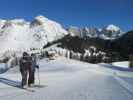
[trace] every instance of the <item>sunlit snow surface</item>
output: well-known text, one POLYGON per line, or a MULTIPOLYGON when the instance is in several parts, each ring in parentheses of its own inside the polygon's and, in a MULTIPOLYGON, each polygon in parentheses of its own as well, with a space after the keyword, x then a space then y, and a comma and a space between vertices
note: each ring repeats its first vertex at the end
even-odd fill
MULTIPOLYGON (((18 88, 17 86, 20 85, 21 76, 19 72, 19 68, 17 67, 13 68, 9 70, 5 73, 4 74, 0 74, 0 100, 132 100, 133 96, 133 88, 131 84, 125 81, 126 78, 129 78, 131 82, 133 73, 131 72, 127 72, 109 69, 105 67, 98 65, 81 62, 64 58, 57 58, 59 59, 49 61, 48 59, 44 59, 39 62, 40 68, 40 77, 41 83, 44 87, 37 89, 39 88, 31 88, 36 91, 35 92, 31 92, 24 90, 18 88), (122 76, 122 80, 117 76, 122 76)), ((38 85, 39 84, 37 70, 36 73, 36 85, 38 85)))
POLYGON ((129 62, 128 61, 124 61, 122 62, 114 62, 113 65, 117 67, 118 65, 118 67, 129 68, 129 62))

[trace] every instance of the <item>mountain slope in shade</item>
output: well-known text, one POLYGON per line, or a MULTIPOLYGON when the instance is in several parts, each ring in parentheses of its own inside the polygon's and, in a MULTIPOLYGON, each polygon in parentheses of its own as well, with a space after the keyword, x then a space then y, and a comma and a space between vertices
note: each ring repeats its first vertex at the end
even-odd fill
POLYGON ((42 16, 37 16, 31 23, 26 21, 23 19, 5 20, 0 20, 0 46, 1 44, 0 50, 5 50, 10 48, 17 49, 18 49, 41 48, 46 44, 49 42, 53 41, 62 37, 67 34, 67 31, 65 29, 64 30, 60 24, 42 16))

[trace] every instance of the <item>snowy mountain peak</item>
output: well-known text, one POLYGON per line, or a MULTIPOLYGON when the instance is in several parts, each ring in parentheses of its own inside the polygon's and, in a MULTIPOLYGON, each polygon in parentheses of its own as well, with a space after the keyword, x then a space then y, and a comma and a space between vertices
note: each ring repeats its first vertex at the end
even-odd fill
POLYGON ((31 24, 31 28, 33 26, 43 25, 43 24, 48 22, 49 20, 49 19, 41 15, 40 15, 36 17, 35 17, 31 24))
POLYGON ((109 25, 104 28, 109 31, 113 31, 113 32, 121 30, 120 29, 120 28, 112 24, 109 25))
POLYGON ((41 25, 43 25, 45 18, 42 16, 37 16, 37 18, 36 16, 32 22, 31 22, 30 26, 32 27, 36 26, 34 27, 41 25))
POLYGON ((68 30, 70 34, 74 36, 78 36, 82 38, 87 37, 93 38, 98 36, 99 34, 99 32, 97 28, 93 27, 85 27, 81 28, 75 27, 70 27, 68 30))
POLYGON ((84 29, 83 27, 83 32, 81 32, 85 34, 82 36, 87 37, 92 37, 90 38, 94 37, 92 38, 97 37, 99 36, 99 32, 97 28, 93 27, 85 27, 84 29))
POLYGON ((101 32, 101 36, 100 37, 104 39, 115 39, 119 37, 123 34, 120 28, 112 24, 109 25, 103 28, 101 32))
POLYGON ((48 18, 45 17, 41 15, 38 15, 40 16, 35 17, 35 19, 42 22, 47 21, 48 21, 48 18))
POLYGON ((3 50, 9 50, 10 48, 16 50, 24 49, 37 48, 41 48, 49 42, 54 41, 61 38, 66 35, 67 35, 67 31, 58 23, 54 21, 48 19, 48 18, 42 16, 38 16, 34 18, 34 19, 31 23, 24 20, 25 19, 21 19, 5 20, 6 21, 1 20, 0 23, 0 44, 1 46, 0 51, 3 50))
POLYGON ((2 28, 6 21, 7 20, 4 20, 0 19, 0 28, 2 28))
POLYGON ((96 37, 104 39, 115 39, 121 36, 123 33, 120 28, 112 24, 109 25, 105 27, 100 29, 93 27, 85 27, 81 28, 75 27, 70 27, 68 30, 69 33, 73 35, 71 36, 75 35, 73 36, 78 36, 82 38, 87 37, 92 38, 96 38, 96 37))
POLYGON ((24 20, 26 19, 14 19, 9 21, 11 22, 11 23, 19 25, 29 24, 30 23, 24 20))
POLYGON ((71 26, 67 29, 69 33, 71 36, 77 36, 81 37, 81 33, 80 28, 79 28, 75 26, 71 26))
POLYGON ((14 27, 20 26, 29 25, 29 22, 28 22, 23 19, 14 19, 12 20, 1 20, 0 23, 0 28, 4 29, 14 27))

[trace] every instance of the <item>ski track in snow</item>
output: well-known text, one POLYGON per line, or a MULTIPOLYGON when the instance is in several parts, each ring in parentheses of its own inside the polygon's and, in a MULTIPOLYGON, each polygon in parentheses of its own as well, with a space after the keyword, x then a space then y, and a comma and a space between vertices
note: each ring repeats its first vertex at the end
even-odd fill
MULTIPOLYGON (((41 85, 45 85, 44 86, 43 88, 32 88, 36 91, 34 92, 29 92, 25 90, 5 84, 1 82, 3 78, 17 82, 16 83, 16 85, 20 84, 21 77, 19 73, 15 71, 15 73, 13 73, 13 69, 11 69, 12 71, 9 71, 3 74, 0 74, 0 91, 1 89, 0 96, 0 100, 10 100, 8 99, 15 100, 132 100, 133 96, 133 94, 128 92, 124 87, 126 85, 122 85, 115 77, 114 71, 111 71, 111 69, 107 70, 106 68, 102 67, 100 67, 97 65, 85 63, 73 60, 62 59, 58 59, 56 60, 50 61, 48 62, 44 60, 40 60, 40 71, 41 85)), ((36 84, 38 84, 37 75, 37 71, 36 74, 36 84)), ((116 71, 116 73, 120 73, 118 72, 116 71)), ((117 75, 122 75, 120 74, 119 74, 117 75)), ((122 83, 125 84, 125 82, 122 83)))

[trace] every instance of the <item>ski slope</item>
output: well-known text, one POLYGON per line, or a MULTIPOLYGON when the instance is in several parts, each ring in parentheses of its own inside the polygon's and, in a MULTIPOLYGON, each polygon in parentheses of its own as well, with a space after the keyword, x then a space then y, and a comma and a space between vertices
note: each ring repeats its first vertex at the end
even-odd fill
POLYGON ((121 62, 114 62, 113 65, 116 66, 125 68, 129 68, 129 62, 128 61, 125 61, 121 62))
MULTIPOLYGON (((31 92, 21 89, 17 87, 20 83, 21 77, 17 67, 13 68, 5 73, 4 74, 0 74, 0 100, 132 100, 133 98, 133 86, 129 83, 124 80, 128 78, 132 79, 133 73, 133 72, 123 71, 115 70, 104 67, 100 65, 90 64, 73 60, 71 60, 64 58, 57 58, 59 59, 49 61, 45 59, 44 59, 39 62, 40 68, 40 76, 42 88, 36 88, 38 87, 33 88, 31 88, 35 90, 35 92, 31 92), (122 79, 120 78, 118 77, 122 77, 122 79)), ((36 74, 36 86, 39 83, 37 78, 37 71, 36 74)))

